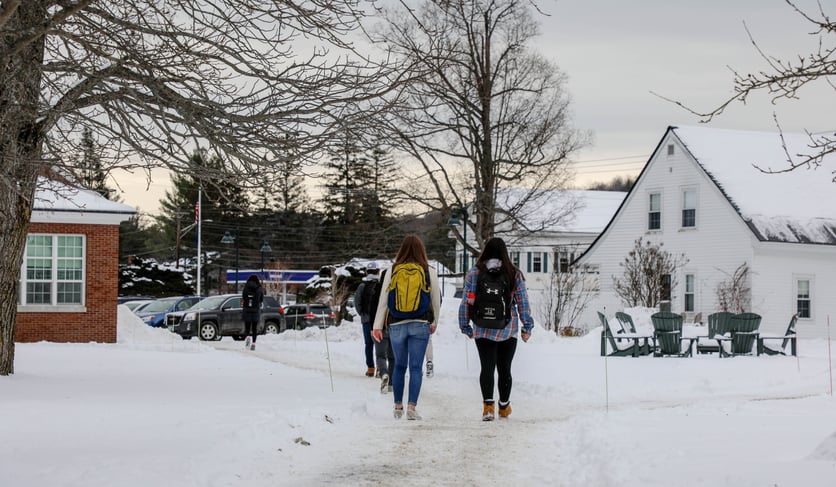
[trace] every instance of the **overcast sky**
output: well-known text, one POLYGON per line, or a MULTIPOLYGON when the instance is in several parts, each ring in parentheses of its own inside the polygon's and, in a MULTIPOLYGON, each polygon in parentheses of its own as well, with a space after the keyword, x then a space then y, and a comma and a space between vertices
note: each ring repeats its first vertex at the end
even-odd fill
MULTIPOLYGON (((699 118, 651 93, 656 93, 680 101, 697 110, 709 111, 732 94, 732 68, 744 74, 767 68, 749 39, 743 21, 765 54, 788 60, 817 50, 817 37, 809 34, 813 27, 782 0, 548 0, 540 6, 548 16, 541 17, 542 33, 537 48, 556 63, 569 77, 568 90, 573 100, 574 119, 576 127, 593 132, 593 144, 577 155, 577 186, 610 179, 616 175, 636 176, 669 125, 696 125, 699 118)), ((773 113, 777 115, 783 129, 790 132, 835 130, 836 94, 832 88, 820 83, 819 88, 800 91, 801 100, 778 102, 775 106, 765 94, 753 98, 745 105, 734 105, 709 125, 714 127, 753 130, 776 130, 773 113)), ((148 191, 143 178, 118 177, 125 202, 138 207, 144 212, 154 212, 169 183, 165 174, 156 174, 148 191)), ((799 0, 795 3, 808 13, 816 14, 819 9, 815 0, 799 0)), ((825 0, 821 3, 831 16, 836 16, 834 0, 825 0)), ((830 47, 834 41, 832 34, 828 40, 830 47)))

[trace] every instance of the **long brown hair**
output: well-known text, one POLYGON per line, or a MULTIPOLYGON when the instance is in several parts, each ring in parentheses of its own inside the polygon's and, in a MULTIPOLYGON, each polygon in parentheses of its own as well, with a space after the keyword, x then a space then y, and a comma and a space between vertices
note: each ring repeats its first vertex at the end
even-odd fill
POLYGON ((407 235, 404 239, 399 249, 395 258, 394 265, 406 263, 416 263, 427 269, 429 265, 425 248, 421 239, 415 235, 407 235))
POLYGON ((491 259, 499 259, 501 262, 501 269, 506 275, 511 286, 512 292, 516 287, 516 276, 518 271, 522 277, 522 272, 515 266, 511 260, 504 240, 498 237, 493 237, 486 242, 484 247, 476 262, 476 265, 480 272, 487 272, 486 262, 491 259))

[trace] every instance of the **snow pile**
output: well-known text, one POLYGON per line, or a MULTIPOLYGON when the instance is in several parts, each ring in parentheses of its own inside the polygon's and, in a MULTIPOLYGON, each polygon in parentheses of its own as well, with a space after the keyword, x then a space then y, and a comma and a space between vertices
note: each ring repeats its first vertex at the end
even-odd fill
POLYGON ((161 349, 196 350, 201 348, 208 349, 208 348, 196 342, 185 341, 178 335, 163 328, 150 327, 124 305, 118 305, 117 310, 117 343, 125 345, 130 348, 149 349, 163 348, 161 349))

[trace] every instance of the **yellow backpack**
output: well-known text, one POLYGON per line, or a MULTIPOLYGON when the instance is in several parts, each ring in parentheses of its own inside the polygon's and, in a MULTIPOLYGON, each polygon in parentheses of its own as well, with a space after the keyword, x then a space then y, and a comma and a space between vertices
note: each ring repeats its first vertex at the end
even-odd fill
POLYGON ((418 264, 412 263, 406 263, 393 266, 390 284, 387 289, 388 297, 388 311, 390 318, 390 322, 414 319, 432 321, 432 316, 430 286, 427 270, 418 264))

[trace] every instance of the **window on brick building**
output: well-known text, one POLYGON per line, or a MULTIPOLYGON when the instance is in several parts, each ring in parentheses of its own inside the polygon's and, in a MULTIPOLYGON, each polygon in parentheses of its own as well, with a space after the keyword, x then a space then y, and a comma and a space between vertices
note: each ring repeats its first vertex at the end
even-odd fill
POLYGON ((28 236, 20 285, 20 304, 25 305, 50 305, 55 306, 84 304, 85 263, 84 258, 85 237, 81 235, 50 235, 37 234, 28 236))

